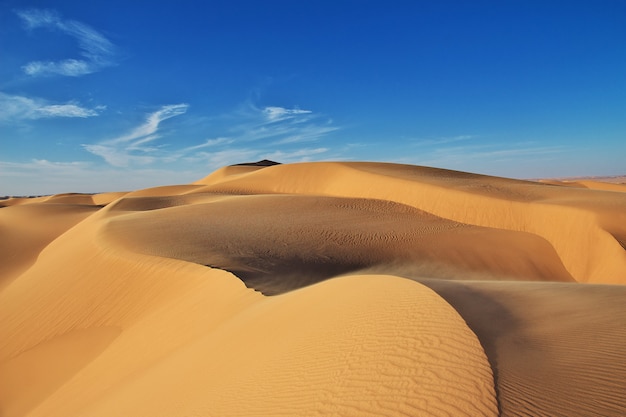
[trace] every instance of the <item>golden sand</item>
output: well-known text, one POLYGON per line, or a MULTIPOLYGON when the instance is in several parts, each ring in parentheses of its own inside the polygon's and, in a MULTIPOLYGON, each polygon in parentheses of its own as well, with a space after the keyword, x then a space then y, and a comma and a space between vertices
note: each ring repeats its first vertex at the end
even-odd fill
POLYGON ((425 167, 377 163, 306 163, 268 166, 227 166, 192 184, 96 195, 72 194, 0 201, 0 222, 0 417, 110 416, 539 416, 622 416, 626 414, 626 308, 626 193, 622 185, 582 180, 573 183, 521 181, 425 167))

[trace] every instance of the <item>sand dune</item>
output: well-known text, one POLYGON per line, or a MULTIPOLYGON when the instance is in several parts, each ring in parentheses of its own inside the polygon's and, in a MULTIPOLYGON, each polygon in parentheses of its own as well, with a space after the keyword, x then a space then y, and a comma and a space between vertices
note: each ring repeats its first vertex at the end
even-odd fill
POLYGON ((468 412, 474 415, 496 415, 496 405, 490 368, 479 343, 455 311, 431 291, 392 277, 370 276, 332 281, 288 294, 283 297, 260 300, 213 332, 207 334, 168 356, 157 365, 127 381, 85 412, 88 416, 129 415, 169 416, 174 415, 292 416, 303 415, 418 415, 426 412, 431 415, 446 415, 468 412), (173 403, 171 396, 181 399, 173 403))
POLYGON ((40 203, 9 206, 0 210, 0 229, 2 238, 0 242, 0 290, 34 263, 40 251, 53 240, 71 227, 95 212, 99 208, 92 205, 58 204, 50 204, 40 203))
POLYGON ((618 416, 626 413, 626 405, 621 394, 626 392, 626 364, 621 358, 624 352, 626 315, 623 304, 626 297, 626 287, 618 286, 515 282, 470 282, 456 283, 430 279, 421 281, 437 292, 459 312, 478 337, 490 360, 494 373, 502 415, 591 416, 618 416))
POLYGON ((270 296, 281 293, 335 276, 364 269, 386 271, 410 271, 415 276, 434 276, 453 279, 511 279, 573 281, 550 244, 546 240, 532 234, 473 226, 438 217, 406 205, 381 200, 290 195, 251 195, 245 196, 209 195, 191 205, 189 196, 152 199, 124 199, 111 208, 113 212, 123 212, 108 223, 101 233, 114 244, 135 252, 180 259, 230 271, 252 287, 270 296))
POLYGON ((431 168, 379 163, 311 163, 280 165, 265 161, 225 167, 192 184, 106 194, 66 194, 36 198, 3 200, 0 212, 1 247, 0 292, 0 416, 302 416, 319 415, 616 416, 626 415, 626 367, 624 363, 626 327, 626 194, 610 187, 520 181, 431 168))
POLYGON ((405 204, 457 222, 508 230, 529 232, 544 238, 553 246, 569 273, 579 282, 621 283, 626 281, 626 254, 623 249, 621 238, 626 230, 626 195, 553 186, 538 183, 506 179, 432 168, 390 164, 362 163, 310 163, 294 165, 277 165, 234 177, 212 174, 197 183, 208 185, 199 191, 243 194, 288 193, 381 199, 405 204))
POLYGON ((592 177, 584 178, 584 177, 573 179, 544 179, 539 181, 543 183, 564 186, 594 189, 609 191, 626 192, 626 176, 615 176, 613 177, 592 177))
POLYGON ((619 184, 609 183, 598 181, 586 180, 578 181, 578 183, 587 188, 592 189, 611 191, 622 192, 626 192, 626 184, 619 184))

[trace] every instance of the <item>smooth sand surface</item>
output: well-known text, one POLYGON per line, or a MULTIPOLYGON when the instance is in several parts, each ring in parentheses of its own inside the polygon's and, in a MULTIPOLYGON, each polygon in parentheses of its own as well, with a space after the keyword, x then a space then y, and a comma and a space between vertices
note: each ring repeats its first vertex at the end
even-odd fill
POLYGON ((572 179, 543 179, 538 181, 543 183, 564 186, 594 189, 609 191, 626 192, 626 176, 614 176, 612 177, 583 177, 572 179))
POLYGON ((0 214, 0 416, 418 416, 626 416, 626 308, 626 195, 618 185, 568 184, 521 181, 425 167, 377 163, 309 163, 277 165, 264 161, 222 168, 195 183, 118 193, 61 195, 2 200, 0 214))
POLYGON ((40 203, 38 204, 27 204, 10 206, 0 209, 0 229, 2 238, 0 240, 0 291, 13 279, 17 277, 34 263, 40 251, 51 242, 70 228, 98 210, 98 208, 91 205, 61 204, 52 204, 40 203))

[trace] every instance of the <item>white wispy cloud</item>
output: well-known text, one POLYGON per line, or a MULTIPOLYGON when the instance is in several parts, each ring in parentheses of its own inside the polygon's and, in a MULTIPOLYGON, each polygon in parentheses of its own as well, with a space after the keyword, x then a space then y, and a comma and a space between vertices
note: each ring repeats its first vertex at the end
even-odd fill
POLYGON ((289 151, 276 151, 266 154, 264 154, 262 159, 266 159, 279 161, 287 163, 292 162, 300 162, 311 161, 315 157, 328 152, 330 148, 319 147, 321 148, 308 148, 300 149, 289 151))
POLYGON ((118 167, 126 167, 134 163, 144 165, 152 163, 159 159, 157 154, 160 147, 152 146, 146 146, 147 143, 152 142, 160 138, 158 132, 160 125, 163 121, 185 113, 190 105, 182 103, 181 104, 167 105, 147 116, 145 122, 138 126, 128 133, 120 136, 93 144, 81 144, 84 149, 93 154, 102 157, 108 164, 118 167))
POLYGON ((195 150, 222 145, 234 143, 234 139, 231 138, 221 137, 213 139, 208 139, 203 143, 196 145, 184 148, 180 151, 183 153, 187 153, 195 150))
POLYGON ((281 107, 272 106, 268 106, 263 109, 263 113, 266 117, 269 122, 275 122, 295 117, 299 115, 307 114, 311 114, 313 112, 309 110, 304 110, 296 108, 292 109, 289 109, 281 107))
POLYGON ((274 158, 286 162, 303 161, 328 152, 328 148, 320 146, 300 148, 298 143, 317 141, 326 135, 339 129, 329 120, 308 110, 284 108, 275 106, 260 108, 248 105, 244 111, 234 112, 221 120, 229 123, 210 127, 216 135, 205 139, 196 144, 190 143, 177 147, 172 143, 167 143, 160 130, 161 123, 170 118, 186 113, 189 106, 185 103, 164 106, 154 112, 147 115, 144 122, 123 135, 81 146, 87 151, 102 158, 109 164, 116 167, 146 166, 155 163, 173 163, 177 161, 204 166, 208 169, 214 169, 221 166, 253 160, 274 158))
POLYGON ((184 158, 185 161, 196 163, 201 162, 206 164, 207 168, 213 170, 223 166, 228 165, 246 162, 251 162, 265 159, 277 161, 283 163, 301 162, 310 161, 314 158, 318 158, 319 156, 328 152, 328 148, 321 147, 319 148, 307 148, 288 150, 276 150, 272 151, 264 148, 228 148, 211 152, 199 152, 191 156, 184 158))
POLYGON ((455 136, 443 137, 424 139, 415 139, 412 141, 413 145, 421 146, 440 145, 466 141, 473 140, 480 137, 476 135, 469 135, 459 135, 455 136))
POLYGON ((44 117, 76 117, 83 118, 97 116, 102 109, 106 108, 101 106, 94 109, 89 109, 73 104, 63 104, 61 105, 50 105, 44 106, 38 109, 38 113, 44 117))
POLYGON ((106 141, 106 143, 111 144, 130 142, 150 136, 156 133, 161 122, 168 119, 185 113, 189 107, 189 105, 185 103, 180 104, 166 105, 160 109, 148 115, 145 122, 127 134, 106 141))
POLYGON ((530 142, 489 142, 460 146, 449 145, 444 144, 434 149, 421 153, 419 158, 403 157, 396 159, 397 162, 415 163, 430 166, 436 166, 470 172, 517 177, 522 167, 534 164, 538 161, 559 160, 569 149, 564 146, 543 146, 532 141, 530 142))
POLYGON ((248 103, 237 114, 240 120, 231 127, 233 134, 241 140, 250 141, 256 141, 265 140, 270 141, 274 145, 299 142, 309 142, 314 141, 340 129, 331 120, 311 111, 297 108, 287 108, 275 106, 260 108, 248 103))
POLYGON ((42 98, 13 95, 7 94, 0 92, 0 122, 13 122, 23 120, 30 120, 46 118, 56 118, 60 117, 73 118, 84 118, 97 116, 107 107, 103 106, 99 106, 92 108, 86 108, 75 102, 59 104, 54 104, 42 98))
POLYGON ((474 146, 460 146, 441 148, 431 154, 440 160, 455 161, 455 160, 464 161, 478 160, 501 161, 505 161, 517 158, 525 158, 557 154, 567 150, 562 146, 538 146, 532 143, 524 142, 520 143, 512 143, 507 145, 493 144, 485 144, 474 146))
POLYGON ((98 71, 105 67, 114 65, 115 47, 105 36, 86 24, 73 20, 63 19, 56 11, 37 9, 25 9, 16 12, 29 30, 43 28, 59 31, 76 39, 78 43, 80 59, 70 58, 58 61, 36 61, 30 62, 23 66, 24 72, 29 75, 36 76, 55 74, 69 76, 81 76, 98 71))
POLYGON ((228 165, 261 159, 260 156, 261 152, 257 149, 241 148, 225 148, 227 149, 216 150, 212 152, 207 152, 203 151, 184 158, 184 160, 193 163, 200 163, 206 166, 209 171, 222 166, 228 165))
POLYGON ((274 144, 283 144, 301 142, 308 142, 315 141, 328 134, 338 130, 338 127, 330 125, 325 126, 321 125, 310 125, 302 127, 290 129, 284 133, 283 137, 275 141, 274 144))
POLYGON ((155 161, 154 157, 147 155, 140 155, 134 154, 131 152, 138 149, 122 149, 106 145, 92 144, 94 145, 82 145, 88 152, 101 157, 109 164, 116 167, 126 167, 133 163, 144 165, 150 164, 155 161))
POLYGON ((326 147, 306 148, 298 148, 298 144, 305 142, 315 142, 340 129, 331 120, 310 110, 275 106, 259 107, 247 102, 239 110, 224 117, 229 123, 225 131, 229 134, 208 140, 204 143, 180 150, 180 155, 187 161, 200 162, 204 161, 209 167, 213 168, 234 163, 263 159, 272 159, 281 162, 287 162, 306 161, 324 154, 330 150, 326 147))

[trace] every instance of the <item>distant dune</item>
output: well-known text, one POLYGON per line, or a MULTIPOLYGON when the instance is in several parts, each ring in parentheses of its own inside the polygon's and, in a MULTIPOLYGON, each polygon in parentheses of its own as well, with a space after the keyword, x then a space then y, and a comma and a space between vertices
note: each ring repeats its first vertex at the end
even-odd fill
POLYGON ((626 206, 626 185, 593 179, 524 181, 418 166, 363 162, 278 164, 269 160, 224 167, 191 184, 105 194, 71 194, 0 200, 0 417, 141 416, 626 416, 626 206))

